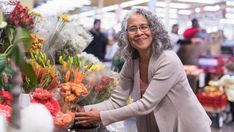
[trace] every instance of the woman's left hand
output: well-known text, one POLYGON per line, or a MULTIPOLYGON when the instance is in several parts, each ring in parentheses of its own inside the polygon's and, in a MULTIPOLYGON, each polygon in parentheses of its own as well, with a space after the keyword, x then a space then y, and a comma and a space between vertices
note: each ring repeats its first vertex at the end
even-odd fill
POLYGON ((76 116, 75 119, 75 124, 79 124, 86 125, 99 123, 101 120, 100 115, 100 111, 96 109, 92 109, 88 112, 76 112, 75 115, 76 116))

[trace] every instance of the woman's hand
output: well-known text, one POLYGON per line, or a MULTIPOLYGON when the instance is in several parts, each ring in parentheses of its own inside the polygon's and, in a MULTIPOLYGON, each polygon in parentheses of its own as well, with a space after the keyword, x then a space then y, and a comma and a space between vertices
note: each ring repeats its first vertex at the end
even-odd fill
POLYGON ((99 123, 101 120, 100 115, 100 111, 96 109, 92 109, 88 112, 76 112, 75 115, 76 116, 75 119, 75 124, 79 124, 86 125, 99 123))
POLYGON ((71 111, 76 112, 84 112, 85 111, 83 106, 81 106, 78 104, 73 104, 71 107, 71 111))

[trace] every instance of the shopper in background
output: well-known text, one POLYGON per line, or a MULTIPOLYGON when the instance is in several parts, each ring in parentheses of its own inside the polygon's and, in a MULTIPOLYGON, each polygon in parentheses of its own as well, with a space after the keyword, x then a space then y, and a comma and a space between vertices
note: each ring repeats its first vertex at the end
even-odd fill
POLYGON ((206 55, 209 54, 210 50, 208 42, 209 43, 211 43, 207 40, 209 40, 209 38, 208 34, 205 29, 201 29, 198 21, 195 17, 191 22, 192 22, 192 27, 190 27, 184 31, 183 35, 184 37, 183 43, 180 42, 180 48, 177 53, 177 54, 181 60, 184 65, 198 65, 198 60, 202 55, 206 55))
POLYGON ((191 40, 194 36, 195 38, 195 36, 200 30, 200 26, 198 20, 195 18, 194 17, 191 21, 192 23, 192 27, 186 29, 183 34, 184 39, 189 40, 191 40))
POLYGON ((173 51, 177 52, 180 46, 178 42, 180 42, 178 41, 182 39, 182 37, 178 34, 179 26, 178 24, 173 24, 172 26, 171 33, 169 35, 171 43, 173 47, 173 51))
POLYGON ((106 36, 101 31, 101 21, 100 19, 96 19, 95 18, 93 27, 90 31, 93 36, 93 40, 84 51, 88 53, 90 53, 96 56, 100 61, 104 61, 104 57, 106 52, 106 46, 108 42, 108 40, 106 36))
POLYGON ((214 32, 211 34, 212 42, 210 47, 211 55, 216 56, 220 56, 221 54, 221 47, 224 43, 226 38, 225 39, 224 32, 223 30, 219 30, 216 32, 214 32))
POLYGON ((105 59, 106 61, 110 61, 110 63, 115 55, 115 53, 119 50, 118 41, 117 43, 118 38, 118 34, 114 33, 112 35, 112 39, 108 39, 111 41, 109 41, 110 43, 106 46, 106 50, 105 59))
MULTIPOLYGON (((230 111, 232 115, 232 119, 230 123, 234 123, 234 86, 233 84, 230 86, 225 88, 226 93, 228 97, 228 101, 230 105, 230 111)), ((234 73, 234 63, 233 61, 229 61, 224 67, 224 76, 228 76, 227 75, 232 77, 233 79, 234 73)))
POLYGON ((114 91, 110 99, 98 104, 81 107, 77 105, 77 111, 75 119, 76 124, 89 124, 101 122, 106 126, 114 122, 120 121, 132 117, 136 117, 137 128, 139 132, 207 132, 211 132, 210 126, 211 122, 205 111, 194 94, 189 84, 181 62, 175 53, 170 50, 171 46, 168 34, 160 23, 158 18, 150 12, 144 9, 133 9, 125 18, 122 23, 122 29, 120 32, 119 42, 125 59, 125 63, 120 74, 120 85, 118 89, 114 91), (130 94, 133 94, 133 103, 127 104, 127 101, 130 94))

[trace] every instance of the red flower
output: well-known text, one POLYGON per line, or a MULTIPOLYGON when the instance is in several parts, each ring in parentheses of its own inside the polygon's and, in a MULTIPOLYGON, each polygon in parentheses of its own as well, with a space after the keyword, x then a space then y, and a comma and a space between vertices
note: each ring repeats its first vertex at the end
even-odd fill
POLYGON ((100 82, 94 86, 95 91, 99 92, 103 90, 105 87, 109 85, 109 84, 112 80, 113 79, 107 76, 102 76, 100 82))
POLYGON ((36 88, 34 93, 33 91, 33 98, 31 102, 34 103, 39 103, 45 105, 48 110, 49 110, 52 115, 53 116, 54 116, 60 111, 60 107, 58 103, 55 99, 51 98, 53 97, 53 94, 42 88, 37 88, 36 88))
POLYGON ((9 23, 11 23, 13 25, 17 26, 21 26, 30 28, 33 27, 33 19, 32 15, 28 13, 29 11, 30 10, 26 7, 21 6, 19 3, 17 3, 13 11, 10 13, 9 18, 9 23))
POLYGON ((101 87, 100 83, 98 86, 97 84, 94 88, 96 92, 98 92, 102 91, 103 87, 102 85, 101 87))
POLYGON ((34 92, 33 93, 33 97, 36 98, 40 100, 44 100, 49 99, 53 97, 53 94, 49 92, 48 91, 43 89, 44 88, 36 88, 34 92))
POLYGON ((12 102, 12 96, 10 92, 2 90, 0 90, 0 98, 1 96, 0 100, 0 104, 7 105, 11 106, 12 102))
POLYGON ((10 106, 6 105, 4 105, 0 104, 0 113, 4 113, 3 114, 9 122, 9 120, 10 120, 12 108, 10 106))
POLYGON ((46 100, 41 100, 34 98, 32 99, 32 103, 39 103, 45 105, 46 107, 50 112, 52 116, 56 116, 56 114, 60 111, 60 107, 58 103, 55 99, 51 98, 46 100))

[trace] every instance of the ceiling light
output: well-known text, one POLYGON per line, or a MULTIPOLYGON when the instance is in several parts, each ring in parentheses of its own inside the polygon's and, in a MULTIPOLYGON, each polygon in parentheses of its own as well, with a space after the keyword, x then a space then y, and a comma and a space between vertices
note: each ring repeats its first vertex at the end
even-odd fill
POLYGON ((226 1, 226 5, 229 6, 234 6, 234 1, 226 1))
POLYGON ((230 19, 234 19, 234 14, 230 13, 226 13, 225 16, 228 20, 228 17, 230 19))
POLYGON ((222 19, 221 18, 220 23, 225 24, 234 24, 234 20, 232 19, 222 19))
POLYGON ((185 2, 197 3, 210 4, 214 4, 216 2, 221 2, 221 0, 178 0, 176 1, 185 2))
POLYGON ((226 12, 234 12, 234 9, 232 8, 225 8, 226 12))
POLYGON ((179 9, 178 14, 183 15, 190 15, 192 12, 189 10, 180 10, 179 9))
POLYGON ((195 12, 198 13, 202 10, 199 8, 195 8, 195 12))
POLYGON ((217 11, 221 8, 220 7, 219 5, 214 5, 216 6, 205 6, 204 9, 206 11, 217 11))

